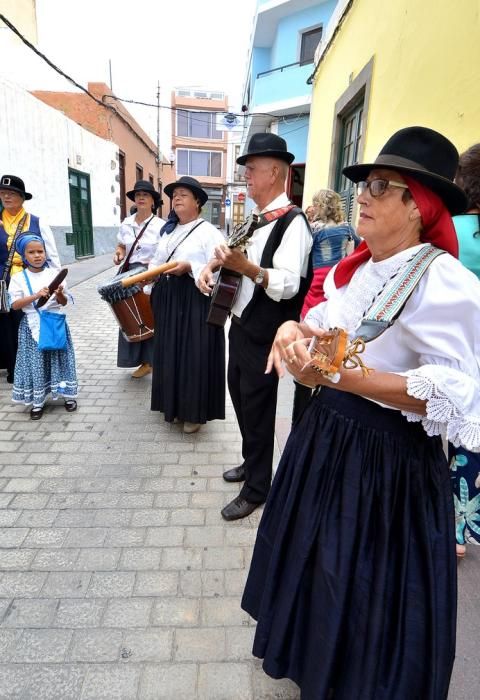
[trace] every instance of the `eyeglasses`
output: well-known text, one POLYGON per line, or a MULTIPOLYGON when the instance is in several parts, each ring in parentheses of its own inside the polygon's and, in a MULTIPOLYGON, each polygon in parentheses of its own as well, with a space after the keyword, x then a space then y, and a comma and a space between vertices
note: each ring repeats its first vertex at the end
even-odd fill
POLYGON ((384 179, 374 179, 370 181, 361 181, 357 183, 357 196, 361 195, 368 189, 372 197, 379 197, 383 195, 389 187, 395 187, 407 190, 409 185, 395 181, 384 179))

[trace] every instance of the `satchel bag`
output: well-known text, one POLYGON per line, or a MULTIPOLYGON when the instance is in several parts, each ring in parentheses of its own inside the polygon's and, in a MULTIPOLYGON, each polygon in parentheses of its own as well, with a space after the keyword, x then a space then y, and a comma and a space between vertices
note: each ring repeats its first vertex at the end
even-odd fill
POLYGON ((39 336, 38 347, 41 351, 60 350, 64 350, 67 344, 66 327, 66 317, 64 314, 51 312, 45 310, 41 312, 37 308, 40 318, 40 332, 39 336))
MULTIPOLYGON (((40 327, 38 346, 39 350, 43 351, 64 350, 67 346, 66 323, 66 316, 62 313, 56 313, 45 310, 40 312, 34 303, 34 308, 39 315, 40 327)), ((23 272, 30 294, 34 294, 29 280, 25 270, 23 272)))
POLYGON ((7 281, 11 269, 13 258, 15 254, 15 244, 22 230, 28 214, 25 214, 18 224, 12 242, 7 260, 5 264, 2 276, 0 280, 0 313, 8 313, 10 310, 10 304, 7 281))

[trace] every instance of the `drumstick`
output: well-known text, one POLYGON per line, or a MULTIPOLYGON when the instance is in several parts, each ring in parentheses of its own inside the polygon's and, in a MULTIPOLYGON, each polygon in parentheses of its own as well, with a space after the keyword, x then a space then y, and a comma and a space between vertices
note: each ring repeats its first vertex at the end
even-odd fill
POLYGON ((121 280, 121 287, 126 288, 132 286, 140 282, 147 282, 177 266, 177 262, 169 262, 129 277, 127 277, 121 280))

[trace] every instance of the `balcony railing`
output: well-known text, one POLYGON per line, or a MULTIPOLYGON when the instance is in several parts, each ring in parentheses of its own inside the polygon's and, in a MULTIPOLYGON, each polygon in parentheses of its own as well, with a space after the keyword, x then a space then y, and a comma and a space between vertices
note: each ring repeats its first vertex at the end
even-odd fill
POLYGON ((277 72, 281 72, 287 68, 289 68, 293 66, 298 66, 303 65, 306 63, 304 62, 293 62, 295 63, 286 64, 282 66, 266 71, 261 72, 257 74, 257 79, 263 76, 271 74, 277 72))

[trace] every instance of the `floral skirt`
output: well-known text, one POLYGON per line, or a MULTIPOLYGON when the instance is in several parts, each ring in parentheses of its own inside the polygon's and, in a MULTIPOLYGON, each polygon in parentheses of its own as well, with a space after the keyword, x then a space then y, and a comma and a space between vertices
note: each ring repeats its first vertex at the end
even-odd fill
POLYGON ((451 478, 455 510, 456 528, 456 539, 458 544, 473 544, 480 545, 480 454, 470 452, 462 448, 456 448, 449 444, 449 457, 451 478))
POLYGON ((68 325, 66 325, 67 345, 65 350, 45 351, 40 351, 37 343, 33 338, 26 318, 24 317, 20 323, 18 339, 18 348, 14 374, 14 381, 12 397, 13 402, 20 403, 37 408, 42 407, 50 394, 55 399, 62 395, 66 400, 76 398, 78 390, 74 350, 68 325))

